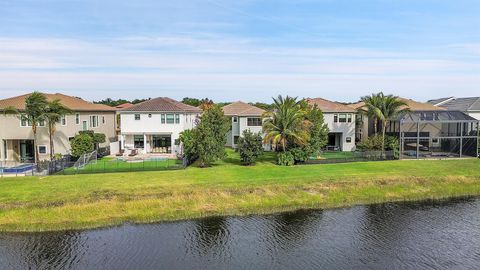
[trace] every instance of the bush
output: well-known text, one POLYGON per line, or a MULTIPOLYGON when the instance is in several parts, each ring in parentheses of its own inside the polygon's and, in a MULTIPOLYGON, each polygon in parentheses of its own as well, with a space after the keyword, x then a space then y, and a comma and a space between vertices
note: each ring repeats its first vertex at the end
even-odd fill
POLYGON ((92 152, 94 149, 94 144, 93 139, 90 135, 86 134, 78 134, 70 141, 71 145, 72 155, 75 157, 79 157, 84 154, 92 152))
POLYGON ((189 164, 193 163, 197 158, 198 160, 198 154, 196 153, 195 132, 192 130, 186 130, 182 132, 181 131, 179 141, 181 144, 183 148, 183 155, 187 160, 188 164, 189 164))
MULTIPOLYGON (((358 149, 364 151, 382 151, 382 144, 383 142, 382 135, 374 135, 356 145, 358 149)), ((392 136, 386 136, 385 139, 385 150, 388 151, 393 151, 394 153, 394 157, 397 158, 399 157, 399 141, 396 137, 392 136)))
POLYGON ((302 163, 306 162, 308 159, 310 155, 310 151, 306 149, 308 148, 306 147, 301 147, 303 148, 297 147, 298 148, 293 148, 288 151, 293 155, 294 161, 295 164, 302 163))
POLYGON ((262 138, 259 133, 255 134, 248 130, 244 130, 242 137, 239 138, 238 143, 238 149, 240 156, 242 164, 246 165, 250 165, 254 163, 259 156, 263 154, 262 142, 262 138))
POLYGON ((293 166, 295 163, 294 157, 292 153, 289 151, 284 151, 286 152, 282 152, 278 153, 277 158, 277 164, 283 166, 293 166))

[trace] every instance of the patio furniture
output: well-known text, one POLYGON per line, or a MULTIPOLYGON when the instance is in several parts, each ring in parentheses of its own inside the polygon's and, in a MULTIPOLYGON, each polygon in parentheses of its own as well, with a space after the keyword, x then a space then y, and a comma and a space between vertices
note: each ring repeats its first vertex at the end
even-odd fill
POLYGON ((133 157, 137 155, 138 155, 138 150, 136 149, 132 149, 129 155, 127 156, 132 157, 133 157))
POLYGON ((119 150, 121 151, 117 153, 116 156, 119 157, 123 156, 124 154, 124 150, 122 149, 123 150, 119 150))

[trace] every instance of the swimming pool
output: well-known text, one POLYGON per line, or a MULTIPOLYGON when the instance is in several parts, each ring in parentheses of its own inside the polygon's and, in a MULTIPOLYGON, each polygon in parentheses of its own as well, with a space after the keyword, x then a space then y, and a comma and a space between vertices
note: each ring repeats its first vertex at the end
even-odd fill
POLYGON ((36 165, 32 164, 24 164, 19 166, 4 168, 0 168, 0 172, 5 173, 23 173, 29 171, 31 171, 34 167, 36 165))

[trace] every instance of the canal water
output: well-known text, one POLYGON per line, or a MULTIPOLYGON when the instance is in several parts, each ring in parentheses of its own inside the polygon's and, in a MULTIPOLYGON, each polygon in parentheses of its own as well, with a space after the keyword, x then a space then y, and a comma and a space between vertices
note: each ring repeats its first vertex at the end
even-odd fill
POLYGON ((391 203, 323 211, 315 210, 243 217, 219 217, 179 222, 141 225, 130 225, 96 230, 43 233, 10 233, 0 234, 0 269, 353 269, 480 269, 480 199, 459 199, 439 202, 405 203, 391 203))

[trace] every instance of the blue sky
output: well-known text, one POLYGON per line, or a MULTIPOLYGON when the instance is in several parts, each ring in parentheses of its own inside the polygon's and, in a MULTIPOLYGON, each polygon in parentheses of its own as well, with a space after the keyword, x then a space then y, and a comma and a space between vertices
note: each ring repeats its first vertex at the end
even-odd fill
POLYGON ((283 0, 243 1, 217 0, 137 1, 49 0, 0 0, 0 98, 37 90, 48 92, 60 92, 95 100, 108 97, 129 99, 146 97, 167 96, 179 99, 186 96, 202 98, 208 97, 218 101, 269 101, 270 97, 282 94, 304 97, 320 97, 342 101, 357 101, 360 96, 379 91, 421 100, 446 96, 480 96, 480 1, 401 0, 283 0))

